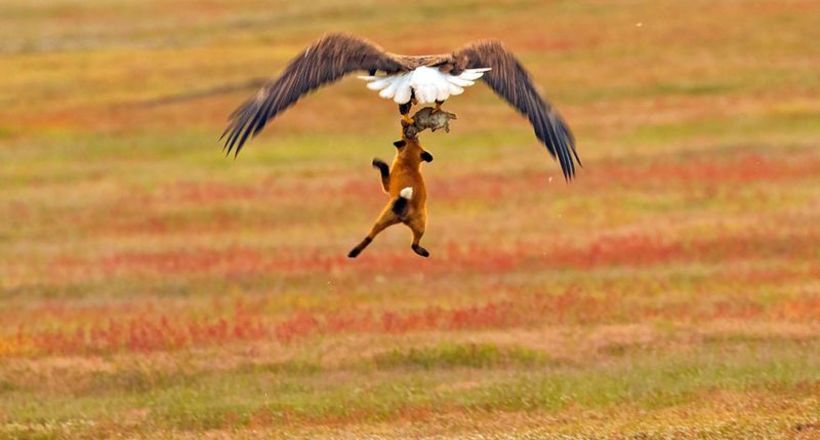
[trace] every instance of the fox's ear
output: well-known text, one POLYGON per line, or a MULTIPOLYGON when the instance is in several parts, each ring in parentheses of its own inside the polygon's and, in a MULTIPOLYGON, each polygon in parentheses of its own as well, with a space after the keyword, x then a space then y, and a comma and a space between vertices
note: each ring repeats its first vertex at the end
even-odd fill
POLYGON ((400 141, 396 141, 393 143, 396 148, 401 148, 405 146, 406 145, 406 141, 404 140, 398 140, 400 141))

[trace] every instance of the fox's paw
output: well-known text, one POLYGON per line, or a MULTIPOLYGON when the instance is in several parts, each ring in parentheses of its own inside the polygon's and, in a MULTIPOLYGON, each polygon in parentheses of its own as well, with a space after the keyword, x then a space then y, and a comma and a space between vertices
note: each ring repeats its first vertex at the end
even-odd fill
POLYGON ((421 256, 426 258, 430 255, 428 251, 424 248, 419 245, 412 245, 412 250, 417 254, 421 256))
POLYGON ((379 170, 380 174, 383 178, 385 178, 389 176, 389 166, 385 162, 380 159, 376 158, 374 158, 372 162, 372 167, 378 170, 379 170))
POLYGON ((372 242, 372 238, 370 237, 365 237, 362 241, 361 243, 360 243, 349 252, 347 256, 350 258, 355 258, 372 242))

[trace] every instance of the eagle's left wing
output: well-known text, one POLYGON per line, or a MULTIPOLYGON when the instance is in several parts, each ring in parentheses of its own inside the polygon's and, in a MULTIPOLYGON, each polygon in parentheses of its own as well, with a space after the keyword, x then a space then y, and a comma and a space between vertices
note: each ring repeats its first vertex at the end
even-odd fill
POLYGON ((397 58, 369 41, 353 36, 341 34, 330 34, 318 40, 290 62, 280 77, 261 88, 258 93, 235 110, 231 115, 229 124, 220 139, 227 137, 224 146, 229 154, 235 146, 237 154, 249 136, 255 135, 266 125, 267 121, 292 105, 304 95, 321 86, 338 80, 348 73, 359 70, 370 71, 398 72, 404 68, 397 58))
POLYGON ((581 164, 575 149, 575 140, 568 126, 561 116, 537 92, 528 73, 516 58, 500 42, 488 40, 471 43, 453 53, 453 59, 455 66, 455 74, 465 69, 478 68, 492 68, 481 77, 497 94, 506 100, 521 113, 527 116, 532 125, 537 138, 546 146, 551 155, 559 160, 564 175, 567 180, 572 179, 575 173, 575 163, 581 164))

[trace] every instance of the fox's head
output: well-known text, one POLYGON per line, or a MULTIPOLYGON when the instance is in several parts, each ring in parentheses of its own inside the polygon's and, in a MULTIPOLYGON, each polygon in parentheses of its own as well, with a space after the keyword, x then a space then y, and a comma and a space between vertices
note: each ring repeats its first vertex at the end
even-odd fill
POLYGON ((432 154, 424 150, 418 142, 418 140, 413 140, 405 138, 404 139, 394 142, 394 145, 397 149, 397 156, 399 160, 412 164, 419 164, 422 162, 431 162, 433 158, 432 154))

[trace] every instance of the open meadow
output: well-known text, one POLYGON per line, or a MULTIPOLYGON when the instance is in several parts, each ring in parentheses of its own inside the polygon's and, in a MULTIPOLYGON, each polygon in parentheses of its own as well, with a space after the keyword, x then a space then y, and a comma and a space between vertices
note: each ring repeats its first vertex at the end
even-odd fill
POLYGON ((309 1, 3 0, 0 4, 0 438, 431 438, 820 439, 820 2, 809 0, 631 1, 423 0, 309 1), (396 108, 351 77, 309 96, 272 123, 234 159, 225 157, 217 140, 229 113, 255 90, 206 92, 274 75, 308 43, 327 31, 356 32, 397 53, 447 52, 475 38, 500 38, 514 51, 574 130, 583 167, 569 185, 523 118, 481 83, 444 105, 458 116, 450 133, 424 133, 421 141, 436 159, 425 166, 430 220, 423 242, 432 258, 413 255, 406 227, 389 228, 355 261, 345 255, 364 236, 385 201, 371 158, 391 159, 400 131, 396 108))

